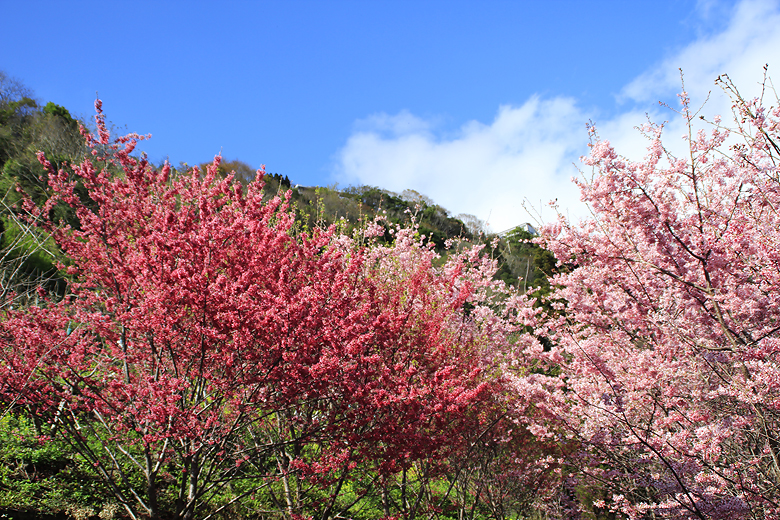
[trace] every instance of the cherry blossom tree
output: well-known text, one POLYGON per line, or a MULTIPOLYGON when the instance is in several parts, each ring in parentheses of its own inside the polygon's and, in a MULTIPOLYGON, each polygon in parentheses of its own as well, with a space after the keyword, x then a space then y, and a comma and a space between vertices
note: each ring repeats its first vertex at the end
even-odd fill
POLYGON ((545 227, 540 242, 573 270, 555 276, 557 311, 542 319, 529 319, 553 344, 545 348, 532 336, 525 337, 519 358, 526 369, 508 367, 519 395, 536 403, 541 418, 535 426, 537 434, 578 443, 569 482, 570 515, 577 513, 576 496, 589 493, 597 510, 638 518, 780 518, 780 276, 780 109, 761 98, 747 101, 725 77, 720 80, 733 99, 734 123, 702 122, 683 92, 680 115, 688 122, 687 155, 675 156, 662 142, 663 125, 647 125, 642 129, 650 142, 644 161, 625 160, 591 127, 593 139, 585 164, 594 168, 593 181, 580 183, 583 200, 589 204, 594 216, 576 225, 564 219, 545 227))
POLYGON ((365 246, 365 241, 338 235, 333 228, 300 231, 286 197, 263 202, 261 175, 245 188, 218 174, 219 156, 205 173, 196 169, 176 177, 167 165, 157 171, 144 159, 131 156, 140 137, 134 134, 110 140, 98 101, 97 136, 83 132, 93 153, 80 164, 56 172, 41 153, 53 195, 41 209, 27 201, 26 211, 45 220, 56 204, 67 204, 76 214, 78 228, 47 228, 68 260, 63 268, 71 280, 65 298, 50 297, 23 310, 7 310, 0 321, 0 400, 30 407, 51 426, 48 435, 61 435, 95 468, 130 518, 159 518, 162 514, 186 518, 228 510, 246 497, 266 493, 280 513, 292 519, 312 512, 305 490, 318 488, 316 515, 326 518, 349 511, 351 505, 338 499, 358 467, 369 468, 377 483, 423 459, 445 458, 457 448, 458 430, 484 428, 481 403, 489 403, 500 380, 494 369, 493 337, 503 332, 489 306, 492 266, 475 252, 454 255, 443 267, 435 267, 436 254, 410 231, 400 231, 393 247, 365 246))

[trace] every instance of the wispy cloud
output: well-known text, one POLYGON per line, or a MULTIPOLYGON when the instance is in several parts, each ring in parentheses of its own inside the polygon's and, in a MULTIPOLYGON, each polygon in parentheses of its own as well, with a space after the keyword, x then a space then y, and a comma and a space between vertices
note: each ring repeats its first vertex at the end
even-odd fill
MULTIPOLYGON (((354 131, 336 157, 335 176, 343 184, 369 184, 396 191, 411 188, 425 194, 454 213, 471 213, 491 224, 492 229, 499 231, 530 219, 521 204, 526 200, 538 209, 541 203, 543 219, 551 219, 553 214, 544 204, 556 198, 561 210, 576 218, 588 215, 570 178, 578 173, 573 163, 588 150, 585 124, 596 111, 582 108, 575 99, 560 97, 546 99, 534 96, 521 106, 501 106, 492 122, 486 124, 476 121, 466 122, 454 135, 437 132, 437 124, 404 111, 396 115, 376 114, 357 122, 354 131)), ((679 68, 684 70, 686 90, 696 104, 702 102, 713 91, 704 113, 711 115, 729 112, 729 101, 713 83, 720 74, 727 73, 747 96, 759 95, 764 63, 780 67, 780 6, 776 1, 742 1, 731 10, 729 23, 718 33, 705 35, 664 59, 625 86, 616 100, 621 111, 608 120, 596 121, 601 137, 611 140, 621 154, 634 158, 643 157, 646 140, 633 128, 650 118, 657 121, 669 120, 667 135, 674 142, 685 130, 683 122, 667 109, 658 108, 657 100, 670 100, 681 89, 679 68)), ((701 6, 702 16, 713 9, 706 1, 701 6)))
MULTIPOLYGON (((714 89, 714 80, 720 75, 726 73, 733 79, 737 80, 750 96, 759 94, 762 67, 768 63, 780 69, 780 5, 777 1, 752 0, 739 3, 730 13, 730 22, 722 32, 703 36, 675 54, 664 59, 656 66, 642 74, 624 87, 622 95, 635 101, 653 103, 660 98, 680 90, 680 68, 684 72, 687 92, 693 97, 703 100, 711 90, 716 96, 711 109, 728 108, 716 100, 723 98, 714 89)), ((712 9, 704 4, 703 11, 712 9)))

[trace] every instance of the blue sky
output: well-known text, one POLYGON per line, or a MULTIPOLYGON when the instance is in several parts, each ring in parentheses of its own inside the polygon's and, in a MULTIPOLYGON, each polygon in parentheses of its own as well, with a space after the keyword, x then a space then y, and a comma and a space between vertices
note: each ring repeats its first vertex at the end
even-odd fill
MULTIPOLYGON (((685 69, 687 89, 696 101, 703 101, 718 74, 726 72, 748 90, 761 81, 763 63, 780 68, 780 4, 775 1, 513 1, 416 0, 204 2, 47 2, 6 0, 3 5, 4 29, 0 33, 0 69, 31 87, 41 101, 54 101, 80 116, 89 117, 97 91, 110 121, 129 130, 154 136, 140 147, 155 161, 200 163, 218 154, 286 175, 302 185, 369 184, 397 191, 416 188, 455 214, 470 212, 499 230, 531 219, 521 205, 524 200, 536 207, 553 198, 574 218, 586 214, 569 179, 579 173, 574 163, 587 151, 586 123, 590 120, 627 155, 642 153, 642 139, 631 129, 645 118, 674 119, 674 114, 657 106, 659 99, 673 104, 680 87, 678 67, 685 69)), ((721 112, 729 106, 715 95, 706 109, 721 112)))

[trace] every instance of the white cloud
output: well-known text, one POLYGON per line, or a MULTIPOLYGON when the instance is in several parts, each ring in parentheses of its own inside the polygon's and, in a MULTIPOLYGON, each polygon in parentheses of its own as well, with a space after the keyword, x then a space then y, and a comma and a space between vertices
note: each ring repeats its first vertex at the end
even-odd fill
MULTIPOLYGON (((395 115, 377 114, 356 123, 355 131, 338 154, 335 172, 339 183, 376 185, 396 192, 411 188, 427 195, 453 213, 471 213, 490 223, 493 230, 498 231, 530 220, 521 203, 527 199, 537 207, 556 197, 563 211, 576 218, 588 215, 570 178, 578 170, 571 164, 587 151, 587 137, 584 126, 590 114, 573 99, 558 97, 550 99, 533 97, 521 106, 500 106, 494 120, 489 125, 474 120, 464 124, 456 135, 443 137, 436 133, 436 122, 422 119, 406 111, 395 115)), ((703 113, 710 117, 721 113, 727 121, 731 103, 714 82, 720 74, 727 73, 745 96, 759 96, 763 65, 768 63, 780 70, 780 7, 777 1, 748 0, 734 6, 728 25, 718 34, 705 34, 684 48, 667 57, 625 86, 617 100, 623 111, 609 120, 596 121, 601 137, 610 140, 620 154, 636 159, 643 157, 647 141, 633 128, 646 122, 648 116, 656 122, 669 121, 666 127, 667 145, 681 152, 684 144, 680 137, 687 132, 684 121, 669 110, 657 107, 657 100, 672 100, 681 89, 679 68, 685 72, 685 87, 696 109, 712 93, 703 113)), ((712 10, 711 2, 701 2, 702 17, 712 10)), ((547 221, 554 216, 548 208, 541 216, 547 221)))
POLYGON ((737 4, 730 14, 730 21, 725 30, 717 34, 702 37, 639 76, 623 89, 622 95, 635 101, 654 103, 660 98, 679 91, 681 86, 679 69, 683 70, 687 92, 695 99, 703 101, 711 90, 714 95, 713 109, 726 109, 728 105, 713 81, 720 75, 727 73, 747 95, 754 96, 760 94, 761 68, 768 63, 780 70, 780 6, 777 1, 749 0, 737 4))
MULTIPOLYGON (((424 193, 453 213, 471 213, 490 223, 493 229, 499 231, 530 219, 522 206, 526 198, 536 207, 557 196, 562 205, 570 206, 578 202, 578 193, 569 181, 573 171, 572 160, 584 152, 586 117, 571 99, 559 98, 544 101, 535 96, 520 107, 502 106, 490 125, 471 120, 462 126, 457 135, 447 139, 437 138, 431 131, 431 125, 405 112, 395 116, 376 114, 358 124, 361 129, 350 137, 338 157, 339 182, 376 185, 398 192, 408 188, 424 193)), ((547 209, 548 218, 553 214, 547 209)))

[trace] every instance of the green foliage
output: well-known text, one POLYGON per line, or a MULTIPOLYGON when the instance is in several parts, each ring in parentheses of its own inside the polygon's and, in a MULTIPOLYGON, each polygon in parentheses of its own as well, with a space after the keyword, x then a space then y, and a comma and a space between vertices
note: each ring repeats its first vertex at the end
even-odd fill
MULTIPOLYGON (((235 181, 239 182, 246 186, 250 182, 255 178, 257 169, 251 167, 248 163, 238 160, 227 160, 223 159, 220 163, 217 170, 220 176, 225 177, 233 172, 235 181)), ((199 169, 204 172, 211 166, 211 162, 198 164, 199 169)))
POLYGON ((518 227, 504 235, 498 243, 494 253, 499 259, 499 269, 495 276, 509 285, 517 287, 525 292, 529 289, 536 288, 535 292, 537 296, 550 294, 550 284, 548 278, 557 272, 557 262, 551 253, 532 242, 536 236, 521 227, 518 227))
MULTIPOLYGON (((447 239, 468 240, 475 238, 462 220, 450 216, 448 211, 440 206, 436 205, 427 197, 411 190, 407 190, 401 195, 375 187, 367 186, 358 187, 350 187, 340 193, 341 198, 351 199, 359 204, 362 215, 366 215, 369 221, 380 214, 386 218, 386 222, 393 224, 408 225, 413 218, 418 226, 418 231, 434 244, 437 251, 441 254, 446 254, 446 243, 447 239)), ((386 234, 385 239, 390 240, 390 235, 386 234)))
POLYGON ((0 228, 3 232, 0 236, 0 248, 4 253, 6 260, 17 259, 22 262, 21 269, 29 277, 39 278, 52 276, 57 273, 56 258, 50 253, 57 250, 57 246, 49 237, 39 236, 28 229, 22 229, 19 222, 8 217, 0 217, 0 228))
POLYGON ((85 518, 101 514, 101 518, 114 518, 113 512, 119 512, 104 485, 82 462, 72 455, 70 446, 57 439, 41 434, 50 430, 47 424, 35 424, 28 414, 17 412, 6 415, 0 419, 0 518, 30 518, 42 513, 53 515, 59 513, 61 518, 85 518))
MULTIPOLYGON (((50 102, 41 107, 30 90, 0 71, 0 203, 0 271, 2 271, 0 296, 5 297, 14 292, 20 295, 27 293, 36 285, 43 283, 50 292, 61 294, 65 283, 57 274, 56 261, 62 259, 54 245, 25 222, 26 215, 21 209, 21 191, 40 207, 49 197, 47 174, 37 158, 37 153, 42 150, 55 169, 65 168, 70 164, 80 161, 86 152, 86 146, 79 130, 79 124, 66 108, 50 102)), ((60 204, 52 210, 51 218, 78 228, 78 222, 74 213, 60 204)))
POLYGON ((10 159, 24 153, 30 140, 31 127, 37 114, 37 105, 35 101, 26 97, 21 99, 0 104, 0 169, 10 159))
MULTIPOLYGON (((450 479, 457 475, 430 475, 431 467, 416 466, 383 481, 371 466, 361 465, 347 469, 344 474, 334 474, 334 482, 330 487, 314 486, 293 472, 285 480, 266 483, 262 474, 273 471, 277 464, 289 463, 288 454, 280 452, 277 460, 255 461, 253 471, 247 471, 246 479, 234 481, 213 496, 208 509, 199 511, 200 518, 214 512, 214 518, 224 520, 236 518, 286 519, 285 485, 296 492, 298 512, 303 516, 321 517, 333 493, 337 498, 330 506, 336 517, 369 520, 385 517, 385 505, 392 511, 405 510, 413 512, 415 502, 435 504, 440 511, 437 519, 452 520, 463 518, 463 508, 468 503, 466 519, 479 520, 494 518, 486 504, 460 495, 457 486, 452 486, 450 479)), ((97 517, 107 519, 124 517, 122 507, 112 499, 109 489, 72 450, 68 444, 58 438, 48 423, 36 423, 28 411, 17 410, 0 419, 0 518, 43 518, 43 514, 64 518, 84 519, 97 517), (41 435, 50 432, 52 436, 41 435)), ((159 497, 163 518, 171 512, 176 499, 176 476, 167 474, 165 478, 168 485, 162 489, 159 497)), ((96 443, 93 449, 101 449, 96 443)))
POLYGON ((43 108, 43 112, 52 116, 60 118, 65 122, 75 128, 78 128, 78 122, 74 119, 72 117, 68 110, 65 108, 52 102, 48 102, 43 108))

